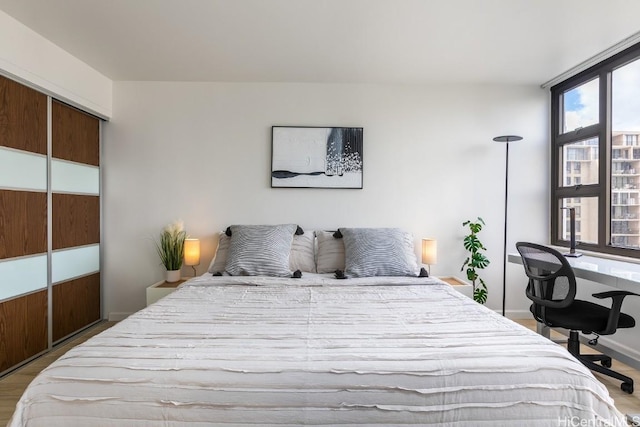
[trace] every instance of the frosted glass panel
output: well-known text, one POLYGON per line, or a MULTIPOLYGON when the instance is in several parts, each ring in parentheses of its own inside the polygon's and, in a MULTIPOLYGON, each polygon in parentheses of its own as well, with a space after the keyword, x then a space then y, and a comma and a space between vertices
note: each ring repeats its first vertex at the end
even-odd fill
POLYGON ((0 187, 5 188, 33 190, 39 190, 46 191, 47 187, 47 164, 46 157, 40 155, 2 148, 0 148, 0 187))
POLYGON ((99 245, 93 245, 84 247, 58 251, 53 252, 52 257, 52 283, 56 283, 60 282, 99 271, 99 245))
POLYGON ((31 257, 15 259, 0 262, 0 292, 0 300, 6 299, 41 289, 47 288, 47 258, 45 254, 31 257))
POLYGON ((54 159, 52 160, 51 183, 53 192, 99 195, 99 167, 87 166, 54 159))

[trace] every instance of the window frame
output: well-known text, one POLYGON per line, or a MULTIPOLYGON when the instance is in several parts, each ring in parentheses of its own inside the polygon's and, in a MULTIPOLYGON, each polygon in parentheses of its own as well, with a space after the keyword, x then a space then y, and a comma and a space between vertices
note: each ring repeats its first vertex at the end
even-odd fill
POLYGON ((576 247, 583 250, 618 255, 640 259, 640 248, 625 248, 611 246, 611 230, 612 206, 611 194, 612 126, 612 74, 614 70, 640 58, 640 42, 611 57, 557 84, 550 88, 551 100, 551 160, 550 241, 552 245, 569 247, 571 241, 560 238, 562 230, 561 211, 562 200, 566 198, 587 197, 598 197, 598 216, 597 244, 576 242, 576 247), (598 184, 563 186, 562 146, 589 138, 598 138, 598 184), (599 78, 598 123, 564 133, 562 133, 564 108, 563 94, 595 78, 599 78))

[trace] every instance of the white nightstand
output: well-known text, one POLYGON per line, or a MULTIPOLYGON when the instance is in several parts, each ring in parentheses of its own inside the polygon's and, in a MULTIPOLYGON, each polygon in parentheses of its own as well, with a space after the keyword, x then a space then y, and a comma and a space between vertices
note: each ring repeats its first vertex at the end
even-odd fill
POLYGON ((153 284, 146 289, 146 305, 148 306, 155 302, 174 291, 175 291, 178 286, 188 280, 188 278, 183 278, 176 282, 167 282, 163 280, 153 284))
POLYGON ((459 292, 468 297, 473 299, 473 289, 472 285, 456 277, 450 276, 445 277, 438 277, 438 279, 442 280, 450 285, 459 292))

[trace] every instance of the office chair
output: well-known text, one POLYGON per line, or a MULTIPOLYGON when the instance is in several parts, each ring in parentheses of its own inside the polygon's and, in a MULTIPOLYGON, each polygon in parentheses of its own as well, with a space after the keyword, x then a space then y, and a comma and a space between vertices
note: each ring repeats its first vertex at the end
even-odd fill
POLYGON ((580 354, 579 330, 586 334, 595 334, 596 338, 588 342, 595 346, 600 335, 610 335, 615 333, 618 328, 630 328, 635 326, 634 318, 620 311, 624 298, 628 295, 639 295, 632 292, 617 290, 598 293, 591 295, 597 299, 612 298, 611 308, 590 302, 576 299, 576 281, 573 269, 561 253, 549 247, 527 242, 517 242, 516 247, 521 256, 525 271, 529 279, 525 294, 533 303, 529 309, 537 321, 551 327, 569 329, 568 351, 588 368, 595 371, 622 381, 621 388, 624 392, 631 394, 634 389, 633 379, 610 369, 612 363, 610 357, 602 354, 580 354))

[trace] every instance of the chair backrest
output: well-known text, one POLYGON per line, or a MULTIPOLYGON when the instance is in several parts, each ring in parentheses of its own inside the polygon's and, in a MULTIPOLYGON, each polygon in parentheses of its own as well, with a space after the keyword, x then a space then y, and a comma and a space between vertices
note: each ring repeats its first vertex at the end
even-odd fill
POLYGON ((517 242, 516 247, 521 256, 525 271, 529 281, 526 291, 527 297, 534 302, 535 316, 544 321, 545 308, 566 308, 573 302, 576 292, 576 279, 572 268, 564 256, 556 250, 542 245, 526 242, 517 242))

